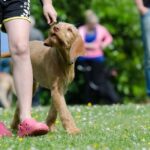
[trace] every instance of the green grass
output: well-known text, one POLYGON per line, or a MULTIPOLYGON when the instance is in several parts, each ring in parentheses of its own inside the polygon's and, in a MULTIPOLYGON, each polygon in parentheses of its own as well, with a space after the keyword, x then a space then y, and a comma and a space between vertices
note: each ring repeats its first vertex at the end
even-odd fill
MULTIPOLYGON (((91 107, 85 106, 81 106, 69 107, 76 121, 77 125, 81 130, 81 134, 74 136, 68 135, 63 129, 59 120, 57 122, 57 127, 58 131, 54 133, 50 133, 44 136, 38 137, 18 138, 15 133, 13 138, 4 138, 0 139, 0 150, 93 150, 97 149, 102 150, 146 150, 150 149, 150 105, 124 105, 120 106, 97 106, 91 107)), ((48 109, 49 108, 38 108, 33 108, 33 116, 38 120, 42 121, 45 119, 48 109)), ((0 120, 4 120, 7 125, 10 123, 13 114, 13 110, 4 110, 0 109, 0 120)))

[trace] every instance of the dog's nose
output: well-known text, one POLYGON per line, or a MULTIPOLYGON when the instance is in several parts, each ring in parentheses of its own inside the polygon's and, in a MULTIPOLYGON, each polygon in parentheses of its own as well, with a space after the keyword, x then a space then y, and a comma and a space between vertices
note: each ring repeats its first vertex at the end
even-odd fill
POLYGON ((60 29, 56 26, 53 27, 54 32, 58 32, 59 30, 60 29))

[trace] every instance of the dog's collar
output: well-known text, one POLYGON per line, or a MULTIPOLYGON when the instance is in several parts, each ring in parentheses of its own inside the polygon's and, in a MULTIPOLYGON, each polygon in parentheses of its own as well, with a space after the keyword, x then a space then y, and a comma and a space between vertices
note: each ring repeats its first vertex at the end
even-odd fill
POLYGON ((75 63, 76 59, 71 59, 69 63, 67 64, 69 65, 73 65, 75 63))
POLYGON ((73 65, 75 63, 72 61, 67 64, 69 65, 73 65))

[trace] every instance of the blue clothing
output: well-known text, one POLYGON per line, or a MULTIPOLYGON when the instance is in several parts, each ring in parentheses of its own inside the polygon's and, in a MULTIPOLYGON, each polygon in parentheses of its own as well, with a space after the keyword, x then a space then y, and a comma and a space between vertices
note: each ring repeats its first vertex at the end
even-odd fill
POLYGON ((90 43, 96 40, 97 36, 96 28, 93 33, 87 33, 85 37, 85 42, 90 43))
POLYGON ((0 44, 1 48, 0 46, 2 52, 7 52, 9 50, 8 37, 6 33, 2 32, 1 33, 1 39, 0 37, 1 41, 1 46, 0 44))
POLYGON ((97 62, 104 62, 105 61, 105 57, 103 56, 92 58, 84 57, 80 56, 78 59, 78 61, 84 61, 89 60, 93 60, 97 62))
MULTIPOLYGON (((0 43, 1 41, 0 48, 2 53, 7 52, 8 52, 9 48, 8 39, 8 37, 6 33, 1 32, 1 36, 0 41, 1 39, 0 43)), ((10 73, 10 59, 8 58, 4 59, 1 59, 0 62, 0 72, 3 72, 10 73)))
POLYGON ((147 89, 147 93, 150 97, 150 9, 147 13, 142 16, 141 15, 141 20, 142 36, 144 48, 144 63, 145 73, 146 81, 147 89))

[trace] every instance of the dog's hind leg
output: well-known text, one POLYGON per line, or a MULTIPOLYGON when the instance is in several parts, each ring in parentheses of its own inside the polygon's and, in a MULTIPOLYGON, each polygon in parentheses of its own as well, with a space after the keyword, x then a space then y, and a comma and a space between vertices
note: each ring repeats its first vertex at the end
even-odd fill
POLYGON ((18 127, 19 122, 20 123, 19 115, 20 111, 19 112, 19 107, 18 104, 16 109, 15 112, 12 123, 11 124, 11 128, 13 129, 17 129, 18 127))
POLYGON ((52 132, 56 130, 55 126, 55 122, 57 118, 57 111, 53 103, 53 101, 52 99, 52 103, 47 117, 46 122, 49 127, 50 131, 52 131, 52 132))

